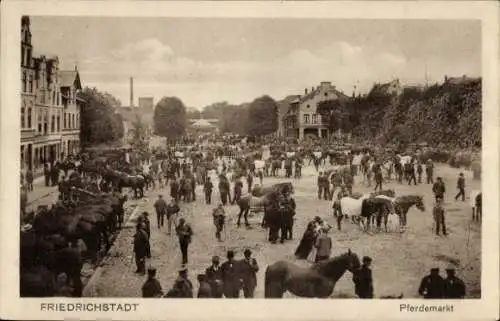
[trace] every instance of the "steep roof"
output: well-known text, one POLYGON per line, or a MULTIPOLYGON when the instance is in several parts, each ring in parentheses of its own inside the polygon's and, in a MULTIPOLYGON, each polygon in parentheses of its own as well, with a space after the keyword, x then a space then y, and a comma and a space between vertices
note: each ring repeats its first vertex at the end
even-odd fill
POLYGON ((59 71, 59 80, 61 87, 71 87, 74 83, 77 89, 81 89, 82 87, 78 71, 76 70, 63 70, 59 71))

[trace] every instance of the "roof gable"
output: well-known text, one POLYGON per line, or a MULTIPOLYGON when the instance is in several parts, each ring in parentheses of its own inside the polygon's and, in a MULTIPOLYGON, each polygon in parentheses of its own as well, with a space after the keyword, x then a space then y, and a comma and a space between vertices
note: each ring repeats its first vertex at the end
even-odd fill
POLYGON ((63 87, 68 87, 75 86, 76 89, 82 89, 81 81, 80 79, 79 72, 76 70, 61 70, 63 71, 59 71, 59 78, 60 86, 63 87))

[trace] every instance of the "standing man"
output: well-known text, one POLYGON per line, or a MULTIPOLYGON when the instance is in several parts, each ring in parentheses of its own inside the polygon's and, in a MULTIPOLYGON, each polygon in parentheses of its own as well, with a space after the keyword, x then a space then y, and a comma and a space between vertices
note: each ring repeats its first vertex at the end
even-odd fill
POLYGON ((227 252, 227 261, 223 263, 221 267, 222 275, 224 296, 227 298, 238 298, 241 286, 240 275, 238 268, 237 263, 234 259, 234 251, 231 250, 227 252))
POLYGON ((466 292, 466 288, 464 282, 459 278, 455 276, 455 267, 451 265, 446 268, 447 277, 444 281, 444 298, 453 299, 464 299, 466 292))
POLYGON ((446 190, 445 185, 441 177, 437 177, 437 179, 436 183, 433 184, 433 186, 432 190, 435 196, 436 201, 436 203, 438 199, 444 200, 444 195, 446 190))
POLYGON ((142 297, 145 298, 158 298, 162 296, 163 295, 162 288, 159 282, 156 278, 156 268, 150 267, 147 271, 148 276, 146 281, 145 282, 142 287, 142 297))
POLYGON ((168 230, 167 234, 170 235, 171 233, 171 229, 172 225, 176 225, 177 220, 177 216, 180 211, 180 209, 174 198, 172 198, 170 202, 166 207, 167 225, 168 230))
POLYGON ((316 240, 315 245, 316 249, 317 249, 315 261, 316 263, 322 261, 322 260, 326 260, 330 257, 332 246, 332 241, 328 234, 329 229, 325 228, 322 228, 320 233, 316 240))
POLYGON ((436 199, 436 204, 433 209, 433 217, 435 222, 436 230, 436 235, 439 235, 440 230, 442 230, 443 234, 443 235, 447 235, 446 228, 444 213, 444 209, 442 205, 442 201, 443 202, 441 198, 436 199))
POLYGON ((425 276, 421 281, 418 292, 422 296, 426 299, 442 299, 444 296, 444 290, 445 284, 443 278, 439 274, 439 268, 432 268, 430 271, 430 275, 425 276))
POLYGON ((250 256, 252 253, 250 249, 245 249, 244 254, 245 258, 241 262, 241 272, 243 292, 245 298, 253 298, 255 289, 257 285, 257 279, 256 274, 259 270, 259 268, 256 260, 250 256))
POLYGON ((228 202, 228 198, 229 198, 229 202, 231 201, 230 192, 230 185, 225 176, 221 175, 219 177, 219 185, 218 183, 219 192, 222 204, 225 206, 228 202))
POLYGON ((382 172, 380 168, 378 168, 375 172, 374 177, 376 185, 375 186, 374 191, 377 191, 377 188, 379 188, 379 191, 382 191, 382 187, 383 177, 382 172))
POLYGON ((434 183, 433 178, 433 173, 434 167, 433 163, 431 159, 429 159, 426 165, 426 174, 427 184, 429 184, 434 183))
POLYGON ((151 234, 150 221, 148 217, 149 216, 148 212, 144 211, 138 220, 142 225, 143 230, 146 232, 148 244, 147 242, 147 257, 150 258, 151 258, 151 253, 150 240, 151 234))
POLYGON ((204 189, 206 204, 209 205, 211 204, 211 199, 213 188, 213 184, 211 181, 210 177, 207 177, 204 184, 204 189))
POLYGON ((458 199, 461 195, 462 201, 465 201, 465 181, 464 174, 462 173, 460 173, 457 182, 457 188, 459 191, 457 195, 455 196, 455 200, 459 200, 458 199))
POLYGON ((193 232, 189 224, 186 223, 184 218, 180 218, 179 223, 179 224, 176 229, 177 234, 179 238, 179 242, 182 256, 182 264, 184 265, 188 263, 188 247, 191 242, 192 238, 193 232))
POLYGON ((360 269, 354 274, 353 279, 355 286, 355 292, 358 297, 362 299, 372 299, 374 296, 374 292, 372 274, 370 267, 372 260, 369 256, 364 256, 362 260, 362 265, 360 269))
POLYGON ((172 178, 172 180, 170 184, 170 196, 177 201, 179 200, 179 190, 180 188, 178 180, 175 177, 175 173, 172 178))
POLYGON ((319 172, 317 180, 318 194, 318 200, 320 200, 322 199, 323 185, 324 178, 323 177, 323 173, 321 172, 319 172))
POLYGON ((423 170, 422 163, 419 161, 418 160, 417 167, 418 183, 421 184, 422 182, 422 176, 423 170))
POLYGON ((253 182, 253 176, 252 171, 249 171, 247 177, 248 193, 251 193, 253 182))
POLYGON ((238 203, 239 199, 240 200, 242 193, 243 185, 240 179, 239 178, 235 181, 233 189, 233 199, 231 203, 231 204, 238 203))
POLYGON ((136 224, 136 232, 134 236, 134 249, 136 266, 137 268, 135 272, 144 275, 145 273, 145 262, 148 250, 148 245, 149 241, 146 232, 142 228, 141 223, 136 224))
POLYGON ((158 199, 154 204, 157 216, 157 226, 159 230, 164 224, 164 217, 166 213, 167 205, 163 198, 163 195, 159 194, 158 199))
POLYGON ((48 163, 44 163, 44 170, 45 186, 50 186, 50 182, 51 172, 48 163))
POLYGON ((214 298, 222 298, 223 294, 223 279, 219 256, 212 256, 212 265, 206 269, 205 273, 207 281, 210 285, 212 290, 211 293, 214 298))
POLYGON ((225 220, 225 212, 223 207, 221 203, 219 203, 217 207, 213 211, 212 215, 213 215, 214 224, 216 228, 216 232, 215 235, 218 240, 221 241, 221 233, 224 228, 225 220))
POLYGON ((34 176, 33 178, 33 173, 31 169, 28 169, 26 173, 27 190, 29 191, 33 191, 34 190, 33 186, 34 176))

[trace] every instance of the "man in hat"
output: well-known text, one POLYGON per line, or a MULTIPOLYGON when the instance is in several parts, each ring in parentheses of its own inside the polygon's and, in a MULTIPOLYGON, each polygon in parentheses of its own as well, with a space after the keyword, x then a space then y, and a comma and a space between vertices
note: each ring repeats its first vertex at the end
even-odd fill
POLYGON ((197 277, 198 283, 199 281, 199 287, 197 295, 198 298, 212 298, 211 287, 209 283, 207 281, 206 275, 204 274, 198 274, 197 277))
POLYGON ((318 194, 318 200, 320 200, 322 199, 321 195, 322 196, 324 181, 323 173, 321 172, 319 172, 317 180, 318 194))
POLYGON ((319 262, 325 260, 326 260, 330 257, 332 246, 332 241, 329 235, 328 234, 329 229, 325 227, 321 227, 321 232, 318 236, 315 243, 315 246, 317 250, 316 255, 315 262, 319 262))
POLYGON ((150 266, 147 270, 147 275, 148 273, 147 279, 143 285, 142 288, 142 297, 145 298, 157 298, 162 296, 163 295, 162 288, 159 282, 156 278, 156 268, 150 266))
POLYGON ((439 274, 439 268, 432 268, 429 275, 425 276, 421 281, 419 288, 418 293, 426 299, 442 299, 444 295, 444 288, 445 284, 443 278, 439 274))
POLYGON ((215 227, 216 227, 216 231, 215 235, 218 240, 221 241, 221 233, 224 227, 225 221, 225 212, 222 203, 219 203, 217 207, 217 208, 214 209, 212 214, 215 227))
POLYGON ((445 185, 441 177, 437 177, 437 179, 436 183, 434 183, 432 190, 435 196, 436 201, 439 198, 444 200, 444 195, 446 190, 445 185))
POLYGON ((436 229, 436 235, 439 235, 440 231, 441 229, 443 234, 443 235, 447 235, 446 229, 445 218, 444 209, 442 204, 443 202, 442 198, 436 198, 436 203, 433 209, 433 218, 435 223, 436 229))
POLYGON ((257 279, 256 274, 259 270, 259 267, 255 258, 251 257, 252 253, 250 249, 246 249, 244 252, 244 259, 240 263, 243 293, 245 298, 253 298, 255 289, 257 285, 257 279))
POLYGON ((167 206, 166 208, 167 224, 167 234, 170 235, 172 226, 173 224, 175 227, 178 214, 180 211, 180 209, 175 199, 173 197, 170 202, 167 206))
POLYGON ((179 219, 179 224, 176 229, 177 234, 179 238, 179 242, 182 255, 182 263, 183 265, 187 263, 188 263, 188 247, 191 242, 192 238, 193 232, 190 225, 186 223, 185 219, 183 218, 179 219))
POLYGON ((211 199, 213 188, 213 184, 211 181, 210 177, 207 177, 204 184, 204 189, 206 204, 211 204, 211 199))
POLYGON ((166 213, 167 204, 163 198, 163 195, 159 194, 158 199, 154 204, 157 216, 157 226, 159 230, 164 224, 164 217, 166 213))
POLYGON ((187 298, 192 298, 193 296, 193 287, 192 283, 189 279, 188 276, 188 272, 187 268, 184 268, 179 271, 179 275, 178 279, 180 284, 182 280, 182 287, 181 285, 182 293, 182 297, 187 298))
POLYGON ((147 233, 143 230, 141 222, 136 225, 136 232, 134 236, 134 243, 133 241, 134 248, 136 267, 137 265, 136 273, 143 274, 145 273, 145 262, 148 251, 149 243, 147 233))
POLYGON ((149 213, 146 211, 144 211, 141 216, 139 220, 141 223, 145 232, 146 232, 148 240, 147 253, 147 257, 150 258, 151 258, 151 248, 150 244, 151 232, 149 216, 149 213))
POLYGON ((234 259, 234 251, 231 250, 227 252, 227 261, 222 264, 221 269, 223 284, 224 297, 228 298, 238 298, 241 286, 240 273, 239 274, 238 263, 234 259))
POLYGON ((362 265, 360 269, 355 273, 353 277, 353 281, 355 284, 355 292, 358 297, 362 299, 370 299, 374 297, 373 281, 372 276, 372 272, 370 268, 372 260, 369 256, 364 256, 362 260, 362 265))
POLYGON ((465 181, 464 174, 462 173, 460 173, 457 182, 457 186, 458 192, 456 196, 455 195, 455 200, 458 200, 459 197, 461 197, 463 202, 464 200, 465 202, 465 181))
POLYGON ((434 165, 431 159, 430 158, 427 162, 426 167, 426 174, 427 184, 429 184, 434 183, 433 179, 433 175, 434 165))
POLYGON ((212 256, 212 265, 206 269, 205 273, 207 282, 210 284, 212 290, 211 293, 214 298, 222 298, 223 290, 222 286, 223 284, 222 277, 223 279, 219 256, 212 256))
POLYGON ((447 277, 444 281, 444 298, 453 299, 461 299, 465 297, 466 291, 466 287, 463 281, 455 275, 455 266, 451 265, 446 268, 447 277))

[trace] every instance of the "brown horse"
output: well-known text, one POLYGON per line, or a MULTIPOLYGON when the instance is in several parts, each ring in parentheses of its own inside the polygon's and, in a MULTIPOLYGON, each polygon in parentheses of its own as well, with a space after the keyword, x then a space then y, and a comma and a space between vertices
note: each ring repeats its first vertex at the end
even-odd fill
POLYGON ((290 182, 284 182, 282 183, 278 183, 271 186, 265 187, 259 185, 255 186, 252 190, 252 195, 256 197, 260 197, 272 192, 276 192, 280 194, 289 193, 293 194, 294 192, 294 188, 292 183, 290 182))
POLYGON ((270 192, 260 197, 256 197, 251 194, 245 194, 239 199, 237 203, 240 209, 238 217, 237 225, 240 226, 241 216, 244 215, 245 225, 249 227, 248 218, 248 214, 250 209, 257 210, 263 209, 269 204, 277 199, 278 193, 274 192, 270 192))
POLYGON ((337 282, 344 274, 347 269, 353 274, 360 266, 360 261, 358 255, 349 251, 336 257, 316 263, 309 267, 301 267, 295 264, 285 261, 279 261, 271 265, 266 269, 265 278, 265 298, 282 298, 284 293, 288 291, 300 297, 317 298, 326 298, 331 295, 337 282))

